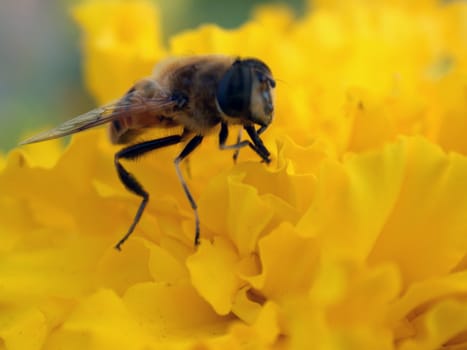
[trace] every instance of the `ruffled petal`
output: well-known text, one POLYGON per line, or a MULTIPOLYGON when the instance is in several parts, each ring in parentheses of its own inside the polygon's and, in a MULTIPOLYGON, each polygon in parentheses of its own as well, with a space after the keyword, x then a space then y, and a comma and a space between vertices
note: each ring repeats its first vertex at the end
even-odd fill
MULTIPOLYGON (((64 149, 61 140, 27 146, 0 158, 0 348, 11 349, 291 349, 465 349, 467 329, 466 310, 467 228, 466 220, 467 158, 466 40, 467 2, 377 0, 314 1, 298 19, 284 6, 262 6, 246 24, 229 31, 210 24, 172 36, 168 49, 162 44, 158 12, 150 2, 117 0, 103 1, 87 0, 72 12, 82 29, 85 82, 98 103, 106 103, 127 91, 135 80, 150 75, 155 63, 170 55, 213 53, 262 59, 270 67, 277 82, 274 121, 261 137, 271 153, 271 163, 266 166, 252 149, 242 149, 235 165, 230 152, 220 152, 216 138, 206 135, 203 145, 180 167, 199 210, 201 245, 194 247, 194 214, 172 164, 184 145, 164 148, 135 161, 121 161, 151 196, 138 225, 120 253, 113 248, 133 221, 142 199, 126 190, 115 171, 114 155, 121 147, 110 144, 103 129, 79 134, 64 149)), ((146 139, 182 132, 180 128, 150 131, 146 139)), ((240 125, 231 127, 229 144, 233 143, 240 125)))
POLYGON ((236 274, 236 264, 238 260, 238 256, 232 245, 225 238, 218 237, 211 243, 207 241, 203 241, 196 253, 188 258, 187 263, 193 285, 200 294, 211 304, 215 311, 221 315, 225 315, 230 312, 234 295, 240 285, 240 281, 236 274))

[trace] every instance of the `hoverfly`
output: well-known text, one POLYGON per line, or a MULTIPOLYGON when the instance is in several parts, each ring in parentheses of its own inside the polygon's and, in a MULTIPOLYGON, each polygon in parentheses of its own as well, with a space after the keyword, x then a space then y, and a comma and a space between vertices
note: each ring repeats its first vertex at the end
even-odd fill
POLYGON ((195 224, 194 244, 199 244, 200 226, 197 206, 180 170, 180 163, 198 147, 207 133, 220 123, 219 148, 237 151, 248 145, 266 163, 270 163, 270 153, 264 145, 260 137, 272 121, 274 106, 272 94, 275 84, 271 71, 265 63, 255 58, 240 58, 218 55, 202 55, 166 60, 156 65, 153 75, 135 83, 122 98, 112 103, 95 109, 74 118, 53 129, 36 135, 22 142, 21 145, 33 143, 65 136, 108 123, 111 142, 115 144, 130 144, 115 154, 114 162, 120 180, 128 190, 141 198, 141 202, 128 230, 115 246, 119 250, 135 229, 149 200, 149 194, 135 177, 122 166, 120 159, 133 160, 151 151, 183 142, 185 146, 174 161, 176 172, 188 200, 194 212, 195 224), (183 127, 183 131, 179 134, 137 143, 137 138, 148 128, 171 128, 177 126, 183 127), (250 138, 242 141, 240 134, 236 143, 230 145, 226 144, 229 128, 233 124, 241 125, 250 138))

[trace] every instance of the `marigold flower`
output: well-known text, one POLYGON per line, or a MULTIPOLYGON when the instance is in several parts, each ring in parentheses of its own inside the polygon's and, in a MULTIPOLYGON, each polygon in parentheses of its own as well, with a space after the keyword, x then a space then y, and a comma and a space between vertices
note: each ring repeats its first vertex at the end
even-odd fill
POLYGON ((138 199, 126 192, 116 177, 112 159, 117 148, 109 144, 104 129, 78 134, 64 150, 59 140, 21 148, 0 159, 0 342, 5 349, 396 349, 459 349, 467 347, 467 102, 467 2, 364 0, 340 1, 313 1, 313 7, 299 20, 285 7, 259 7, 252 20, 234 31, 208 25, 174 36, 167 48, 160 42, 157 10, 145 1, 105 1, 87 1, 72 12, 83 31, 85 80, 99 104, 120 96, 136 79, 149 74, 155 62, 168 55, 215 53, 259 57, 269 64, 278 79, 275 120, 264 136, 274 161, 267 167, 249 149, 241 152, 239 162, 234 165, 228 152, 219 152, 215 139, 205 142, 189 163, 190 187, 198 200, 202 231, 201 246, 193 247, 193 214, 171 166, 178 147, 160 150, 134 164, 127 164, 151 194, 151 201, 135 233, 119 253, 112 248, 133 218, 138 199))

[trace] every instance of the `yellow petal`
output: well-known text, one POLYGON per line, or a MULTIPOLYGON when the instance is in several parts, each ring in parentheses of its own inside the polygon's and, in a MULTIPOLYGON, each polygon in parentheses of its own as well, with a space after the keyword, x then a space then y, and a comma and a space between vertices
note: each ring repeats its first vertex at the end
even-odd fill
POLYGON ((45 347, 48 349, 59 349, 65 347, 68 349, 118 349, 155 348, 150 346, 152 340, 144 332, 144 330, 126 307, 122 300, 109 290, 99 290, 81 302, 73 311, 67 320, 59 327, 58 327, 48 339, 45 347))
POLYGON ((334 326, 346 328, 356 328, 370 326, 378 330, 383 333, 386 326, 386 316, 388 309, 388 303, 394 300, 398 295, 400 291, 400 278, 397 269, 394 265, 382 265, 371 269, 362 268, 357 270, 349 269, 348 272, 345 289, 342 290, 340 298, 330 305, 328 312, 328 320, 334 326), (368 311, 365 312, 359 312, 364 309, 368 311))
POLYGON ((211 305, 218 314, 225 315, 229 313, 231 309, 234 296, 240 285, 240 281, 236 274, 236 264, 238 260, 237 253, 232 245, 224 238, 217 236, 211 244, 209 241, 203 240, 196 253, 191 256, 187 259, 187 264, 193 285, 201 296, 211 305))
POLYGON ((349 155, 343 164, 329 161, 323 163, 319 176, 317 193, 310 207, 304 214, 297 227, 304 235, 322 238, 323 252, 327 255, 345 255, 363 261, 369 254, 399 196, 400 187, 403 180, 407 149, 406 141, 399 141, 398 143, 386 146, 381 150, 361 155, 349 155))
POLYGON ((134 285, 125 293, 124 302, 135 318, 147 334, 156 341, 162 343, 182 343, 195 340, 201 337, 214 337, 224 333, 231 319, 229 316, 219 316, 206 301, 202 299, 192 286, 187 283, 178 283, 174 284, 164 283, 144 283, 134 285))
POLYGON ((22 309, 10 310, 3 308, 0 317, 0 338, 5 349, 18 350, 26 349, 37 350, 42 349, 48 332, 47 323, 43 314, 38 309, 26 310, 22 309))
POLYGON ((253 324, 256 319, 257 319, 258 315, 262 309, 260 304, 250 299, 249 292, 249 286, 245 286, 239 290, 236 294, 232 304, 232 313, 236 315, 240 319, 248 324, 253 324))
MULTIPOLYGON (((116 0, 104 1, 89 0, 77 6, 74 15, 82 29, 85 82, 98 102, 107 102, 128 90, 135 80, 150 74, 155 63, 168 55, 214 53, 263 59, 271 69, 277 82, 274 121, 261 137, 271 153, 271 165, 262 164, 252 149, 242 150, 237 164, 232 165, 231 152, 219 152, 217 138, 207 135, 201 148, 181 167, 200 211, 202 246, 193 247, 194 214, 176 176, 173 161, 184 145, 162 149, 135 162, 121 161, 150 194, 150 201, 134 233, 120 254, 112 248, 130 226, 141 199, 126 190, 116 175, 113 156, 121 147, 109 144, 104 129, 77 134, 64 151, 59 140, 26 147, 0 159, 0 339, 4 348, 85 349, 326 349, 463 348, 466 339, 465 308, 466 231, 466 102, 465 95, 467 2, 377 0, 318 1, 296 19, 286 7, 268 6, 256 11, 251 21, 229 31, 210 24, 171 37, 168 50, 161 43, 158 12, 150 2, 116 0)), ((180 130, 151 130, 146 139, 161 137, 180 130)), ((229 142, 234 142, 236 127, 232 128, 229 142)))
POLYGON ((467 147, 466 140, 464 136, 467 129, 467 119, 465 116, 465 111, 467 108, 467 102, 465 96, 465 79, 462 78, 462 73, 455 70, 448 75, 442 78, 436 86, 437 92, 434 97, 438 103, 433 109, 438 109, 440 125, 437 140, 446 150, 459 152, 465 155, 467 154, 467 147))
POLYGON ((467 339, 464 337, 467 330, 467 306, 464 302, 460 302, 453 300, 446 300, 440 302, 425 314, 420 316, 416 322, 416 330, 417 336, 413 339, 402 342, 400 348, 401 350, 430 349, 444 348, 449 349, 463 349, 467 344, 467 339))
POLYGON ((260 199, 256 190, 252 187, 238 182, 231 178, 228 182, 229 198, 229 207, 227 221, 229 234, 234 243, 235 243, 240 254, 245 254, 254 250, 259 235, 272 216, 272 212, 268 205, 260 199))
POLYGON ((99 103, 106 103, 120 96, 130 88, 134 81, 151 74, 152 68, 156 61, 162 57, 163 53, 158 25, 159 21, 157 12, 152 4, 146 1, 117 1, 104 2, 94 1, 88 1, 77 6, 73 12, 75 19, 84 31, 84 56, 85 62, 84 71, 88 88, 99 103))
POLYGON ((126 242, 121 252, 110 246, 100 259, 96 269, 96 285, 111 289, 121 295, 131 286, 137 283, 152 280, 148 265, 150 251, 145 245, 143 240, 137 237, 126 242))
POLYGON ((23 161, 27 164, 32 167, 51 168, 55 165, 62 153, 63 147, 63 140, 55 140, 45 143, 40 143, 34 146, 30 145, 22 146, 20 153, 16 154, 14 152, 10 153, 10 157, 17 157, 16 160, 20 166, 23 161))
MULTIPOLYGON (((427 311, 437 300, 467 293, 467 272, 463 271, 458 273, 454 273, 438 278, 430 279, 415 283, 397 300, 392 303, 388 315, 388 320, 395 326, 404 327, 405 319, 412 319, 414 315, 427 311)), ((400 338, 404 338, 404 334, 400 334, 400 338)))
POLYGON ((189 277, 187 269, 184 262, 188 253, 186 247, 182 246, 171 240, 165 240, 161 241, 161 246, 159 246, 147 243, 146 244, 150 250, 150 255, 148 263, 149 270, 154 281, 166 282, 171 283, 175 283, 180 280, 185 280, 189 277))
POLYGON ((249 282, 255 288, 260 290, 268 299, 279 300, 289 295, 299 294, 307 291, 313 281, 319 252, 316 242, 313 238, 301 237, 297 231, 288 224, 283 224, 267 236, 261 239, 259 243, 259 252, 262 269, 261 274, 249 276, 242 274, 242 278, 249 282), (283 268, 286 261, 287 267, 283 268))
POLYGON ((231 332, 239 344, 256 349, 266 349, 273 345, 280 334, 280 330, 278 316, 278 307, 273 303, 271 302, 264 305, 259 313, 255 323, 251 326, 237 324, 232 327, 231 332))
POLYGON ((462 194, 465 187, 467 175, 467 158, 454 154, 445 154, 437 147, 421 139, 412 139, 408 144, 407 162, 404 179, 400 186, 398 198, 391 211, 369 257, 371 263, 382 261, 392 261, 397 263, 401 269, 405 282, 410 282, 447 273, 457 265, 464 256, 467 248, 467 243, 465 214, 467 209, 467 201, 462 194))
POLYGON ((273 213, 267 202, 262 199, 255 188, 241 182, 242 175, 228 176, 227 178, 219 176, 218 181, 214 180, 200 201, 200 215, 202 222, 206 225, 214 232, 228 236, 236 246, 241 255, 254 251, 258 237, 263 231, 265 227, 272 218, 273 213), (217 203, 214 208, 208 203, 217 203), (209 208, 209 213, 205 210, 209 208))
POLYGON ((31 232, 24 243, 17 244, 14 250, 2 255, 0 259, 0 274, 2 278, 2 284, 0 288, 0 299, 4 303, 20 303, 27 305, 35 303, 49 296, 68 298, 75 298, 80 296, 93 285, 93 276, 97 262, 101 256, 104 248, 102 242, 96 239, 79 237, 75 233, 42 230, 31 232))
POLYGON ((348 110, 347 112, 353 120, 352 134, 350 136, 348 147, 349 151, 356 152, 361 152, 368 149, 380 147, 386 143, 394 140, 397 134, 396 126, 389 116, 390 112, 387 111, 388 105, 387 101, 376 102, 369 96, 367 91, 363 91, 353 88, 348 93, 348 110))

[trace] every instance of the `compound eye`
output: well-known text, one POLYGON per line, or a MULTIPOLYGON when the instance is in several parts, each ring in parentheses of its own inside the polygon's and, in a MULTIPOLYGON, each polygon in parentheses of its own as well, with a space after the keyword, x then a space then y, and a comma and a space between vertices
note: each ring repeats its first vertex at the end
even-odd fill
POLYGON ((264 88, 268 87, 275 88, 276 84, 274 80, 261 72, 256 72, 258 81, 261 83, 264 88))
POLYGON ((225 73, 218 86, 216 96, 219 107, 224 114, 231 117, 247 117, 249 114, 252 86, 252 73, 250 67, 238 60, 233 63, 230 69, 225 73))

